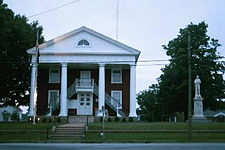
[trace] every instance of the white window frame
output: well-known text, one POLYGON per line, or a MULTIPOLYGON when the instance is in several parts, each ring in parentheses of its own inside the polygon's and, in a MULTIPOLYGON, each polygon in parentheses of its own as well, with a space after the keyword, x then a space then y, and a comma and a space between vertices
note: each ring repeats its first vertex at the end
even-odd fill
POLYGON ((112 68, 111 71, 111 83, 116 84, 122 84, 122 68, 112 68), (116 71, 120 71, 120 81, 119 82, 115 82, 113 76, 113 72, 116 71))
MULTIPOLYGON (((120 106, 119 105, 118 109, 122 109, 122 106, 123 102, 122 104, 123 99, 122 95, 123 97, 122 92, 122 90, 112 90, 111 93, 111 97, 113 97, 113 93, 115 92, 119 92, 120 94, 120 102, 119 100, 120 106)), ((111 103, 112 105, 114 100, 112 99, 111 99, 111 103)))
POLYGON ((58 95, 57 102, 58 104, 59 102, 59 90, 48 90, 48 108, 50 108, 50 104, 49 106, 50 102, 50 96, 51 94, 49 93, 53 92, 57 92, 57 97, 58 95))
POLYGON ((60 72, 59 68, 50 68, 49 71, 49 83, 60 83, 60 72), (57 81, 53 82, 51 79, 51 71, 54 71, 52 70, 57 70, 58 72, 58 76, 57 81))

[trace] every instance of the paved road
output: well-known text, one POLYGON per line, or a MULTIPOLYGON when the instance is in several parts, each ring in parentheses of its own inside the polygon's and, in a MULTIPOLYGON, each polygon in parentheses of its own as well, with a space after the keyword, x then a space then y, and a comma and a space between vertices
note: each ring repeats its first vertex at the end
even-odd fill
POLYGON ((183 143, 185 144, 179 143, 175 143, 149 144, 100 144, 53 144, 55 143, 47 144, 20 144, 14 144, 8 143, 10 144, 0 144, 0 150, 225 150, 225 143, 183 143))

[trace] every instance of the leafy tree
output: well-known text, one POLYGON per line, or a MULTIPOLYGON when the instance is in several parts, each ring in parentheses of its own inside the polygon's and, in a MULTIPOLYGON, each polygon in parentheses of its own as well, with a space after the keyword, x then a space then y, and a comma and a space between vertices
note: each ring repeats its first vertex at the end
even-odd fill
MULTIPOLYGON (((28 23, 28 19, 24 16, 14 15, 13 11, 7 8, 7 4, 4 4, 2 0, 0 0, 0 59, 0 66, 1 70, 0 79, 0 105, 27 105, 29 98, 27 94, 26 94, 29 90, 30 74, 29 57, 26 52, 27 49, 35 46, 36 33, 38 29, 40 36, 42 32, 42 27, 38 26, 38 22, 28 23)), ((44 39, 41 35, 39 41, 43 43, 44 39)))
POLYGON ((203 98, 204 109, 209 109, 213 110, 220 109, 221 104, 217 100, 224 97, 225 83, 223 79, 223 75, 225 71, 225 63, 219 60, 223 57, 217 53, 217 49, 220 45, 216 39, 210 38, 207 34, 207 25, 204 21, 198 24, 191 23, 185 28, 180 30, 179 35, 174 39, 170 41, 166 46, 164 45, 163 47, 166 51, 167 55, 171 57, 170 64, 166 66, 162 70, 162 74, 159 79, 159 96, 160 98, 159 103, 163 105, 164 111, 162 111, 166 114, 172 115, 176 112, 185 112, 187 115, 187 111, 188 83, 188 35, 190 32, 191 40, 191 48, 192 82, 192 99, 194 96, 194 86, 193 82, 197 75, 199 75, 202 82, 201 87, 201 94, 203 98))
POLYGON ((161 108, 158 102, 159 100, 158 94, 159 92, 159 88, 157 84, 152 84, 149 88, 148 90, 141 91, 137 96, 137 101, 140 106, 140 114, 144 114, 145 116, 144 120, 145 118, 148 121, 159 121, 161 118, 161 111, 160 113, 161 108))

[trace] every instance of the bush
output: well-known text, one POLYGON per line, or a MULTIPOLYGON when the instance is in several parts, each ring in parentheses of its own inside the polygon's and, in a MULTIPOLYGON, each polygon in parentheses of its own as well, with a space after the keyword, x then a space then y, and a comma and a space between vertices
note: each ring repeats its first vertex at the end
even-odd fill
POLYGON ((102 122, 103 121, 103 117, 100 117, 100 122, 102 122))
POLYGON ((57 117, 56 120, 57 123, 60 123, 61 122, 61 118, 59 117, 57 117))
POLYGON ((15 122, 15 121, 19 121, 19 117, 17 112, 15 111, 14 110, 11 116, 11 120, 15 122))
POLYGON ((108 118, 108 122, 111 122, 113 120, 110 118, 108 118))
POLYGON ((126 118, 124 118, 126 117, 122 118, 122 122, 126 122, 126 118))
POLYGON ((129 122, 133 122, 133 117, 129 117, 129 122))
POLYGON ((115 120, 116 122, 120 121, 119 117, 115 117, 115 120))
POLYGON ((47 118, 43 117, 41 120, 41 122, 46 123, 47 122, 47 118))
POLYGON ((53 121, 53 120, 50 116, 48 119, 49 124, 50 123, 54 122, 53 121))

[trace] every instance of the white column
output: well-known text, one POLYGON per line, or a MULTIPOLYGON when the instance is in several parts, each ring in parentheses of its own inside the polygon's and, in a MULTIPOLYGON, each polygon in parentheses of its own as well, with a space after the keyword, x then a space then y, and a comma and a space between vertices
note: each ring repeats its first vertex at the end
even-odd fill
POLYGON ((30 99, 29 112, 28 116, 33 116, 34 114, 34 106, 36 102, 37 96, 37 91, 36 93, 37 87, 36 89, 37 83, 37 78, 36 74, 37 70, 37 65, 36 63, 32 63, 31 76, 31 84, 30 95, 30 99))
POLYGON ((105 107, 105 64, 99 64, 99 93, 98 98, 99 96, 98 111, 99 111, 98 116, 102 116, 102 113, 100 113, 100 109, 101 110, 104 105, 105 107))
POLYGON ((67 103, 67 63, 62 63, 61 66, 61 88, 60 103, 60 112, 59 116, 67 116, 67 110, 68 112, 67 103))
POLYGON ((130 108, 129 117, 137 117, 136 110, 136 65, 130 65, 130 108))

